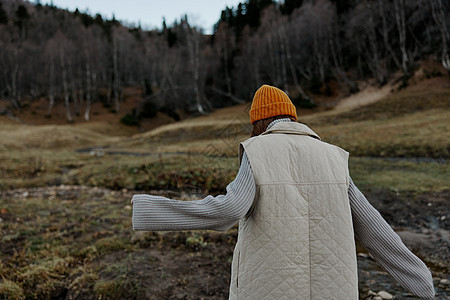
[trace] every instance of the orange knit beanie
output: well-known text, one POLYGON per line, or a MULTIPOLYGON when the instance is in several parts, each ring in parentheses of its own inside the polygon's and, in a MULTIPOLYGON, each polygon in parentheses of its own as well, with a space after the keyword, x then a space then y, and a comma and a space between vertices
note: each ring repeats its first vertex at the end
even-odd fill
POLYGON ((263 85, 255 93, 249 114, 250 114, 250 120, 252 124, 257 121, 271 117, 282 115, 286 115, 291 116, 297 120, 297 116, 296 109, 286 93, 279 89, 275 87, 267 85, 263 85))

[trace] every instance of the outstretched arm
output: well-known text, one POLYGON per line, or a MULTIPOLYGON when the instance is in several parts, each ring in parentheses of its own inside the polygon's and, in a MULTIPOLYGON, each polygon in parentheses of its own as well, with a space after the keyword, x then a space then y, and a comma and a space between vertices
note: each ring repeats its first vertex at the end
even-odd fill
POLYGON ((393 230, 376 209, 369 203, 365 197, 354 184, 350 178, 349 192, 349 196, 355 233, 361 243, 369 252, 376 261, 398 282, 407 290, 420 297, 430 299, 434 297, 435 293, 431 274, 426 265, 405 246, 399 236, 393 230))
POLYGON ((226 189, 226 195, 221 195, 214 197, 210 195, 201 200, 191 201, 184 201, 174 200, 159 196, 155 196, 143 194, 133 196, 133 214, 132 221, 134 230, 150 231, 165 230, 196 230, 203 229, 226 230, 231 227, 248 212, 254 200, 256 189, 251 169, 246 155, 244 153, 239 171, 234 181, 229 184, 226 189))

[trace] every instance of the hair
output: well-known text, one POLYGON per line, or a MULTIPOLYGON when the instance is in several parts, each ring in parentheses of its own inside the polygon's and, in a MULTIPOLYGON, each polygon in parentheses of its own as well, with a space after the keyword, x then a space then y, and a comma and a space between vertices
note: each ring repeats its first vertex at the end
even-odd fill
POLYGON ((251 125, 253 125, 253 129, 251 135, 251 137, 257 136, 263 133, 267 128, 269 124, 275 120, 285 118, 289 118, 294 121, 295 121, 294 117, 293 117, 289 115, 278 115, 280 116, 276 116, 263 119, 256 121, 251 125))

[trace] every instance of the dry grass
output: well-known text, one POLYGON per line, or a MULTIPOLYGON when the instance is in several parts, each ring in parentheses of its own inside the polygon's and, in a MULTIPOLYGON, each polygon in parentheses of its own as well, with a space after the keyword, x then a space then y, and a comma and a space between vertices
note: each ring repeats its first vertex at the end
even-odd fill
POLYGON ((385 189, 396 192, 403 191, 410 191, 415 193, 449 191, 450 189, 450 165, 444 160, 436 162, 430 161, 404 160, 384 158, 350 157, 349 167, 352 178, 357 186, 363 190, 374 189, 385 189))
POLYGON ((353 156, 397 157, 415 157, 450 158, 450 132, 449 111, 433 109, 409 114, 402 115, 384 120, 380 119, 352 122, 345 122, 340 124, 317 126, 316 130, 323 140, 342 147, 349 151, 353 156))
MULTIPOLYGON (((226 187, 226 180, 232 180, 238 168, 237 151, 239 143, 250 135, 251 128, 248 122, 248 104, 217 110, 209 116, 202 116, 166 125, 144 133, 135 134, 135 129, 117 124, 103 123, 91 123, 54 126, 50 125, 32 126, 4 123, 0 129, 0 189, 66 184, 102 186, 114 189, 166 189, 171 188, 182 189, 192 185, 210 191, 218 191, 226 187), (100 150, 81 152, 75 150, 94 146, 104 146, 100 150)), ((326 141, 341 146, 350 152, 352 156, 391 157, 423 157, 449 159, 450 124, 448 118, 450 107, 450 93, 448 89, 436 88, 423 91, 414 86, 388 95, 377 102, 347 111, 332 111, 307 114, 301 114, 300 120, 306 122, 326 141)), ((369 90, 362 93, 365 98, 376 98, 380 96, 378 92, 369 90)), ((351 103, 357 100, 353 95, 351 103)))
MULTIPOLYGON (((216 248, 206 234, 197 232, 170 233, 155 233, 131 232, 131 207, 129 203, 132 193, 122 191, 116 192, 105 189, 97 189, 75 186, 27 189, 1 193, 0 200, 0 299, 58 299, 62 298, 77 299, 143 299, 143 286, 164 284, 165 278, 155 278, 149 270, 156 270, 160 261, 147 253, 153 249, 162 249, 166 252, 178 248, 188 248, 190 252, 205 255, 216 248), (148 276, 153 277, 152 281, 144 282, 148 276)), ((235 241, 236 232, 234 228, 227 234, 220 235, 226 240, 235 241)), ((210 258, 219 265, 223 258, 210 258)), ((188 262, 183 266, 184 270, 192 268, 188 262)))
POLYGON ((0 281, 0 299, 4 299, 17 300, 25 299, 25 296, 23 290, 19 285, 12 281, 5 279, 7 280, 0 281))
POLYGON ((92 145, 112 144, 125 136, 131 136, 135 131, 124 126, 116 125, 105 123, 87 123, 76 125, 43 125, 37 126, 13 124, 2 124, 0 128, 0 136, 2 136, 0 143, 0 151, 38 149, 48 149, 55 150, 80 147, 92 145))
MULTIPOLYGON (((17 299, 25 298, 30 299, 44 299, 57 298, 67 293, 67 288, 73 288, 73 292, 85 289, 90 289, 92 294, 93 283, 103 278, 89 267, 98 257, 104 257, 111 253, 123 252, 133 247, 129 242, 129 229, 130 211, 123 196, 116 198, 108 192, 103 191, 86 193, 83 189, 54 188, 51 194, 34 190, 30 195, 16 194, 7 200, 3 198, 0 205, 4 210, 0 216, 4 220, 0 224, 0 249, 3 257, 0 275, 4 280, 0 285, 0 298, 17 299)), ((108 289, 104 288, 98 295, 106 294, 108 289)))
POLYGON ((403 91, 390 94, 381 98, 377 102, 355 108, 348 111, 335 110, 313 115, 304 116, 303 121, 314 126, 325 126, 331 124, 336 124, 349 123, 357 121, 376 120, 383 120, 387 121, 392 118, 422 111, 434 109, 439 109, 448 111, 450 108, 450 89, 434 89, 423 91, 403 91))

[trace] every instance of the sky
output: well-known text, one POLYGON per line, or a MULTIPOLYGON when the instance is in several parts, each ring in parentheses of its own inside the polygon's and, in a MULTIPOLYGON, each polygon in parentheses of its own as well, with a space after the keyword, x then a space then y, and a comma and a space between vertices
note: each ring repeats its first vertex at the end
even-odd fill
POLYGON ((148 29, 161 28, 163 17, 165 17, 167 25, 171 25, 174 21, 187 14, 190 23, 199 27, 203 28, 205 33, 212 33, 214 24, 219 20, 221 12, 226 6, 231 7, 236 7, 239 2, 244 2, 244 0, 130 0, 126 1, 122 0, 48 0, 46 1, 39 1, 43 4, 50 4, 52 1, 55 6, 73 11, 77 8, 84 13, 87 8, 89 14, 94 15, 99 12, 103 18, 111 19, 114 13, 115 18, 120 21, 125 21, 129 24, 133 22, 136 26, 139 22, 144 29, 148 29))

